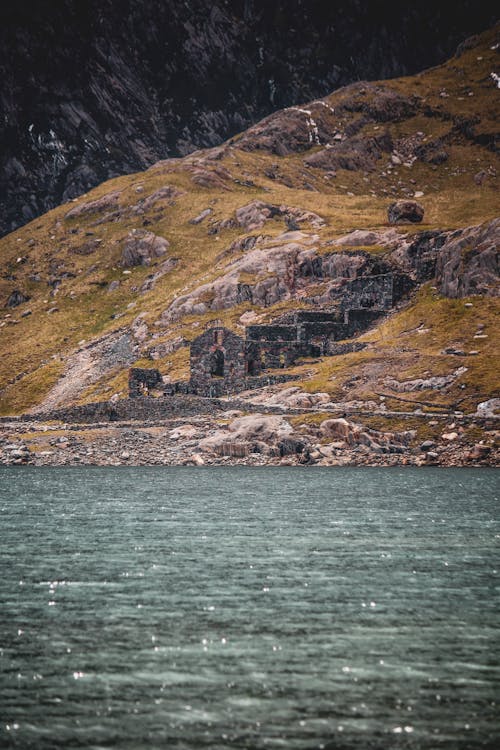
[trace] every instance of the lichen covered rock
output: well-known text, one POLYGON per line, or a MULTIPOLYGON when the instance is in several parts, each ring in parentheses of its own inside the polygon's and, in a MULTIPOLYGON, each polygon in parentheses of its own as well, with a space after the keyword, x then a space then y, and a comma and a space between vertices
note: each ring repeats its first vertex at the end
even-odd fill
POLYGON ((424 209, 422 205, 416 201, 408 200, 400 200, 391 204, 388 209, 388 219, 391 224, 414 223, 419 223, 423 220, 424 214, 424 209))
POLYGON ((166 239, 151 232, 146 232, 142 230, 132 230, 125 241, 121 259, 120 265, 126 268, 149 265, 153 259, 158 258, 166 254, 169 247, 169 243, 166 239))

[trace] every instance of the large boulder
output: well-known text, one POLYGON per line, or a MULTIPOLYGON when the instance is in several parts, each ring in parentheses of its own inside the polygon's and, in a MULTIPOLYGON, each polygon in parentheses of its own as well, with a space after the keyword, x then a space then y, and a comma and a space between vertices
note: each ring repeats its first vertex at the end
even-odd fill
POLYGON ((481 294, 492 296, 498 296, 500 292, 499 272, 500 220, 498 218, 481 225, 471 227, 452 233, 442 247, 438 255, 436 265, 436 279, 439 291, 447 297, 457 298, 481 294))
MULTIPOLYGON (((291 452, 291 442, 294 438, 292 426, 281 416, 256 414, 237 418, 224 429, 219 430, 199 442, 199 449, 204 452, 213 452, 229 456, 232 445, 239 451, 266 453, 277 453, 284 455, 291 452)), ((298 440, 301 446, 300 451, 304 446, 303 441, 298 440)))
POLYGON ((423 220, 424 214, 424 207, 416 201, 410 200, 400 200, 391 204, 388 209, 388 219, 391 224, 414 223, 419 223, 423 220))

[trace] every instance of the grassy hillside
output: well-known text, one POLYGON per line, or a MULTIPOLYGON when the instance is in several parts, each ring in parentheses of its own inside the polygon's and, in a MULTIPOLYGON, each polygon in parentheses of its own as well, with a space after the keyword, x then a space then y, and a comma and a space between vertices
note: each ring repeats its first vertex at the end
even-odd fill
MULTIPOLYGON (((117 178, 58 208, 0 240, 0 305, 4 305, 16 289, 27 299, 19 305, 0 309, 0 397, 2 414, 20 413, 43 403, 57 405, 62 397, 51 390, 65 372, 72 372, 71 387, 61 391, 67 404, 126 395, 127 369, 132 365, 154 366, 173 379, 188 375, 188 342, 215 319, 242 333, 245 312, 266 320, 283 311, 307 305, 307 296, 294 294, 268 307, 243 302, 226 308, 173 317, 167 313, 175 299, 224 276, 245 252, 233 245, 240 237, 259 236, 259 247, 268 251, 290 239, 282 215, 269 219, 257 230, 235 223, 235 211, 254 201, 313 212, 325 222, 318 228, 312 219, 301 221, 297 246, 332 253, 331 241, 355 229, 387 229, 387 207, 394 199, 416 196, 426 210, 423 224, 397 227, 401 233, 460 228, 490 220, 498 214, 498 158, 493 147, 498 128, 500 90, 492 73, 499 73, 498 28, 486 33, 446 64, 413 77, 372 84, 355 84, 314 103, 275 114, 217 149, 159 163, 146 172, 117 178), (136 229, 168 240, 167 252, 143 265, 124 264, 124 251, 136 229), (379 142, 379 158, 374 159, 362 149, 365 142, 379 142), (345 144, 340 160, 333 157, 337 144, 345 144), (95 355, 94 341, 103 344, 95 355), (206 218, 191 222, 207 210, 206 218)), ((407 304, 362 338, 370 344, 363 352, 304 364, 296 370, 306 389, 330 391, 336 399, 378 398, 380 393, 391 395, 386 382, 388 375, 404 380, 446 374, 462 365, 468 367, 467 376, 446 390, 418 394, 419 398, 473 407, 478 401, 498 394, 497 335, 494 323, 499 298, 446 299, 427 284, 407 304), (460 357, 441 353, 449 346, 477 354, 460 357)), ((239 282, 251 284, 271 272, 242 275, 239 282)), ((382 256, 387 250, 375 244, 367 249, 382 256)), ((211 303, 210 288, 200 302, 211 303)))

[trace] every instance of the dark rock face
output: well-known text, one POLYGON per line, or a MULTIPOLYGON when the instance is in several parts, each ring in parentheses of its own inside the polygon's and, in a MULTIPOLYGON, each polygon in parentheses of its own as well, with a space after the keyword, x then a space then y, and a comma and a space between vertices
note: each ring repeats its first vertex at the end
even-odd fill
POLYGON ((424 216, 424 208, 417 201, 407 201, 401 200, 391 204, 388 209, 388 219, 391 224, 412 223, 417 223, 421 222, 424 216))
POLYGON ((449 232, 433 231, 427 231, 416 234, 408 246, 403 242, 392 254, 393 259, 399 267, 414 278, 417 283, 422 283, 435 277, 436 265, 436 260, 440 249, 448 238, 449 232))
MULTIPOLYGON (((500 293, 499 271, 500 219, 495 219, 490 222, 453 231, 426 231, 413 235, 410 242, 404 240, 390 255, 391 261, 405 274, 409 274, 418 284, 435 278, 440 293, 448 297, 457 298, 480 294, 497 297, 500 293)), ((445 352, 451 354, 464 354, 451 348, 445 352)))
MULTIPOLYGON (((425 1, 414 7, 392 1, 370 9, 362 0, 346 0, 333 4, 295 0, 234 0, 192 0, 182 3, 171 0, 87 0, 61 0, 56 4, 43 0, 19 0, 0 7, 0 111, 0 233, 6 233, 51 208, 116 175, 141 170, 160 159, 215 145, 272 111, 297 102, 307 101, 355 80, 409 74, 443 60, 468 34, 484 29, 494 21, 493 13, 469 0, 460 3, 451 14, 425 1)), ((362 103, 353 98, 352 110, 381 121, 407 114, 412 101, 388 99, 382 93, 377 99, 377 111, 364 112, 362 103)), ((427 158, 442 160, 445 153, 441 150, 427 158)), ((299 119, 304 116, 296 111, 290 118, 299 119)))
POLYGON ((437 256, 436 269, 436 280, 440 292, 448 297, 457 298, 480 294, 495 296, 500 296, 499 269, 500 219, 496 219, 485 224, 460 230, 451 234, 437 256))

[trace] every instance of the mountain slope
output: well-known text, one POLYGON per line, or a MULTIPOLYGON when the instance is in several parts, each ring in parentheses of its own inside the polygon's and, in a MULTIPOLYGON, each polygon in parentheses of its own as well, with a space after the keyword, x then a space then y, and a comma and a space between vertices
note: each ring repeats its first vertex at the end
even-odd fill
POLYGON ((12 230, 34 217, 109 178, 142 169, 167 156, 185 154, 198 147, 214 146, 274 109, 320 95, 353 80, 406 74, 443 60, 466 35, 484 28, 495 18, 485 6, 465 0, 451 14, 435 2, 420 2, 416 8, 389 0, 371 8, 359 0, 331 3, 283 0, 227 2, 223 0, 193 0, 183 3, 167 0, 116 1, 112 0, 60 0, 56 2, 20 0, 3 3, 0 9, 0 111, 0 235, 12 230))
POLYGON ((339 275, 356 276, 363 267, 409 268, 420 287, 379 325, 361 336, 364 350, 300 364, 294 369, 304 391, 326 391, 333 400, 356 402, 378 401, 381 392, 394 409, 402 409, 406 399, 473 410, 479 402, 498 395, 497 337, 494 321, 498 308, 498 224, 491 223, 498 213, 498 159, 496 152, 499 89, 493 73, 498 70, 498 28, 469 43, 446 64, 413 77, 375 83, 356 83, 310 104, 277 112, 219 147, 155 164, 146 172, 115 178, 0 240, 4 269, 0 283, 0 298, 6 305, 1 317, 2 356, 0 367, 3 414, 126 396, 127 370, 132 365, 158 367, 167 380, 188 377, 189 342, 214 320, 242 333, 246 323, 267 321, 293 309, 324 306, 339 275), (416 197, 426 209, 423 224, 387 225, 387 208, 393 199, 416 197), (443 257, 442 247, 451 255, 436 284, 417 277, 428 256, 443 257), (483 228, 452 236, 451 231, 484 224, 483 228), (321 276, 314 272, 320 262, 332 270, 321 276), (456 256, 461 267, 452 271, 456 256))

